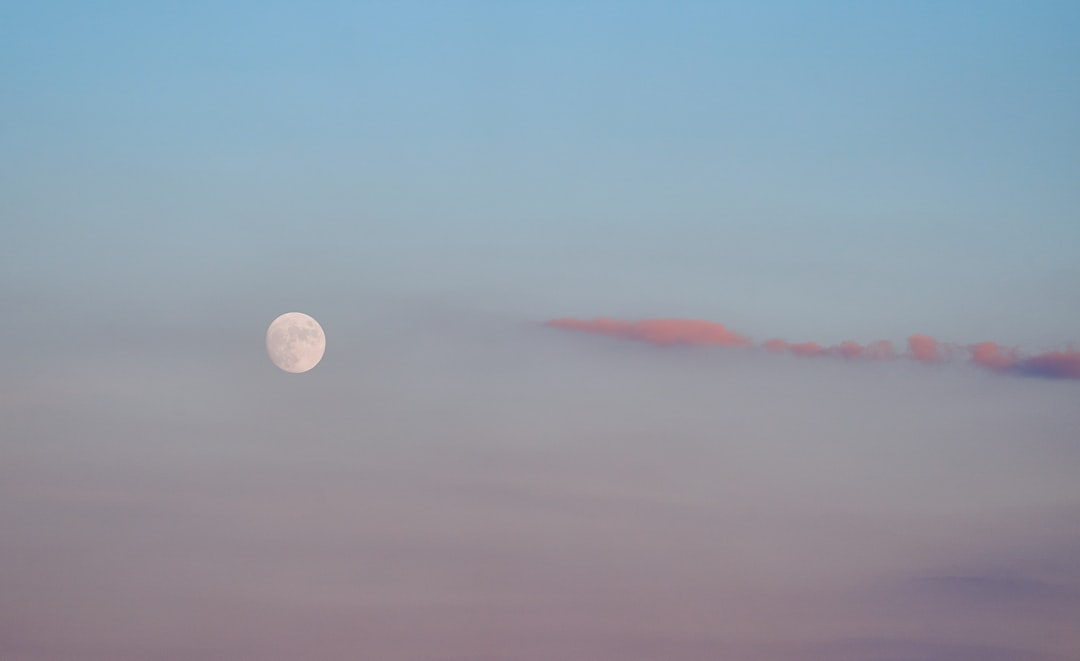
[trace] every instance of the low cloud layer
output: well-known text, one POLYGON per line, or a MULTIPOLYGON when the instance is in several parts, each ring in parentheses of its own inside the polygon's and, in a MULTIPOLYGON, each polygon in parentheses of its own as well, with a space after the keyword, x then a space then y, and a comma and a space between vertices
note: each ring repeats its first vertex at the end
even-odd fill
POLYGON ((643 342, 658 346, 697 346, 758 347, 772 353, 786 353, 800 357, 833 357, 851 360, 887 360, 906 359, 929 364, 958 360, 965 360, 978 367, 998 373, 1055 379, 1080 379, 1080 351, 1068 349, 1025 355, 1018 347, 1007 347, 988 341, 967 345, 945 343, 929 335, 913 334, 907 338, 907 351, 898 353, 890 341, 884 340, 863 344, 850 340, 827 346, 814 342, 792 342, 779 338, 769 339, 759 344, 717 322, 693 319, 650 319, 630 321, 605 318, 583 319, 562 318, 549 321, 547 325, 559 329, 584 332, 643 342))
POLYGON ((0 373, 0 653, 2 661, 296 661, 508 661, 1075 661, 1080 645, 1080 448, 1074 440, 1080 420, 1074 390, 1044 380, 986 379, 974 370, 849 369, 868 355, 886 355, 883 345, 822 347, 814 370, 798 358, 769 360, 740 335, 713 324, 602 325, 637 342, 733 345, 743 350, 636 351, 639 345, 584 341, 512 318, 377 310, 360 322, 321 317, 330 345, 320 366, 302 375, 285 374, 268 361, 260 333, 273 314, 256 315, 236 333, 213 326, 181 333, 125 328, 138 342, 115 343, 113 330, 71 323, 63 340, 0 373))

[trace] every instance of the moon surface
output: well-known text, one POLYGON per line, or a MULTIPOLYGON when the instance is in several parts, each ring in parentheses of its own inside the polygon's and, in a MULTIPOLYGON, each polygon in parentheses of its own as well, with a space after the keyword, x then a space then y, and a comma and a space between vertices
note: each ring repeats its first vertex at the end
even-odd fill
POLYGON ((277 317, 270 325, 266 334, 266 348, 270 359, 278 368, 291 373, 301 373, 309 371, 317 365, 323 357, 325 349, 325 335, 319 323, 309 315, 298 312, 288 312, 277 317))

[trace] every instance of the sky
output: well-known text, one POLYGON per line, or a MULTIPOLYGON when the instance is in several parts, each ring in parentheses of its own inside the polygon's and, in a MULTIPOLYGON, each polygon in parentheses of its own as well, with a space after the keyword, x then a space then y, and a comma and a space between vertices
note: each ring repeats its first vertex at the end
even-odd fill
POLYGON ((9 348, 0 380, 0 657, 14 661, 317 659, 431 660, 1068 661, 1080 652, 1080 323, 1080 6, 1072 2, 328 2, 52 2, 0 2, 0 299, 8 316, 0 337, 9 348), (327 354, 312 372, 286 375, 266 358, 266 325, 292 309, 312 314, 326 330, 327 354))

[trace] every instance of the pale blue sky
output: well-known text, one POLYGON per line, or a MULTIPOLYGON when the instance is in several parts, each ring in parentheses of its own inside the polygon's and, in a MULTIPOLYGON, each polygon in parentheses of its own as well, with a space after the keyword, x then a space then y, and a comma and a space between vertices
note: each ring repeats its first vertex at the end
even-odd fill
POLYGON ((155 316, 255 299, 272 309, 339 310, 374 300, 441 299, 534 319, 560 315, 683 316, 713 319, 753 335, 819 340, 901 338, 918 331, 961 342, 990 339, 1039 347, 1080 339, 1080 5, 1073 2, 757 3, 537 2, 279 3, 7 2, 0 8, 0 209, 5 239, 0 246, 0 272, 7 295, 62 309, 74 298, 101 309, 155 316))

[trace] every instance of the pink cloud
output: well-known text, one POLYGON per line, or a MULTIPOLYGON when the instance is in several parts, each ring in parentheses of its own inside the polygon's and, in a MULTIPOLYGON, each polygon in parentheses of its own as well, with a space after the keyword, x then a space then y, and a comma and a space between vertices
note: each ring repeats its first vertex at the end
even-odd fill
POLYGON ((1019 353, 1017 349, 1003 347, 993 342, 981 342, 971 347, 972 361, 979 366, 996 371, 1007 371, 1013 368, 1019 360, 1019 353))
POLYGON ((795 355, 803 357, 811 357, 820 356, 826 354, 826 350, 820 345, 814 342, 805 342, 801 343, 790 344, 788 347, 789 352, 795 355))
POLYGON ((908 351, 910 356, 919 362, 934 363, 943 361, 945 357, 940 343, 934 338, 927 335, 917 334, 913 334, 908 339, 908 351))
POLYGON ((728 329, 723 324, 702 320, 680 319, 652 319, 637 321, 622 321, 603 318, 589 320, 565 319, 551 320, 548 325, 561 329, 574 330, 645 342, 659 346, 685 345, 696 346, 748 346, 751 340, 728 329))
MULTIPOLYGON (((677 345, 700 346, 753 347, 751 340, 719 323, 693 319, 650 319, 631 321, 602 318, 586 320, 562 318, 546 322, 551 327, 643 342, 661 347, 677 345)), ((1080 351, 1072 350, 1047 352, 1025 358, 1017 348, 1003 347, 993 342, 983 342, 967 347, 972 363, 992 371, 1050 378, 1080 379, 1080 351)), ((863 345, 850 339, 828 347, 815 342, 792 342, 779 338, 772 338, 759 345, 770 353, 788 353, 801 357, 829 356, 853 360, 894 360, 900 357, 890 341, 882 340, 863 345)), ((928 335, 914 334, 908 337, 906 357, 921 363, 938 363, 948 361, 960 349, 959 345, 943 343, 928 335)))
POLYGON ((897 355, 892 343, 887 340, 879 340, 879 341, 864 345, 851 341, 846 341, 830 348, 830 353, 836 354, 849 359, 893 360, 897 355))

